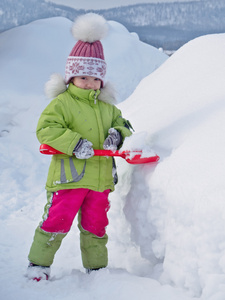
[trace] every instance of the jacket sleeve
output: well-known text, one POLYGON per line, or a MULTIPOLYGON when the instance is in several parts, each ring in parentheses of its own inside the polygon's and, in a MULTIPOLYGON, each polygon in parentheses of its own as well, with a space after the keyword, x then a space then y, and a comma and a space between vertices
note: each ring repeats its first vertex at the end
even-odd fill
POLYGON ((36 131, 37 137, 40 143, 47 144, 60 151, 66 154, 71 155, 76 145, 81 137, 80 134, 69 129, 68 122, 68 118, 66 109, 63 104, 60 100, 56 98, 48 105, 42 113, 39 119, 36 131))
POLYGON ((114 128, 118 131, 119 131, 122 137, 123 142, 126 136, 127 137, 128 137, 132 135, 131 128, 134 131, 129 121, 123 118, 122 115, 121 111, 116 107, 114 105, 114 116, 112 126, 114 128))

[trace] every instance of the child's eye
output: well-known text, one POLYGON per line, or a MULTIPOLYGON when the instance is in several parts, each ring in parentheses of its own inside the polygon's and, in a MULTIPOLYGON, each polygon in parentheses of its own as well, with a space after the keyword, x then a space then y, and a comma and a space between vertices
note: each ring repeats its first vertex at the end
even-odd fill
POLYGON ((99 78, 95 78, 95 81, 100 81, 100 79, 99 78))
POLYGON ((86 80, 86 77, 81 77, 82 80, 86 80))

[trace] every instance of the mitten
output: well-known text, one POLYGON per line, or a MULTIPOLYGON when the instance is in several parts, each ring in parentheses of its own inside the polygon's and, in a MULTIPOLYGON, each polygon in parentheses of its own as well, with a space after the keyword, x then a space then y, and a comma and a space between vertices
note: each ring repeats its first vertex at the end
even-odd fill
POLYGON ((94 155, 94 151, 92 147, 93 144, 86 139, 80 139, 76 146, 75 147, 73 151, 73 152, 78 159, 87 159, 93 156, 94 155))
POLYGON ((118 145, 121 143, 122 139, 121 135, 116 129, 112 128, 110 128, 108 132, 109 134, 107 138, 105 140, 103 144, 103 148, 107 150, 112 150, 112 151, 116 150, 118 145))

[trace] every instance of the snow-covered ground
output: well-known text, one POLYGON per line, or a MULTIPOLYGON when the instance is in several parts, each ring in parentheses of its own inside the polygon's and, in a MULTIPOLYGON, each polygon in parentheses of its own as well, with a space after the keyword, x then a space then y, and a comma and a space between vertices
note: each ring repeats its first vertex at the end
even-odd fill
POLYGON ((114 193, 110 194, 111 208, 109 215, 110 223, 107 230, 109 235, 109 268, 86 275, 81 264, 79 245, 79 233, 75 223, 57 254, 52 269, 51 281, 45 282, 28 281, 24 275, 27 265, 27 257, 35 229, 40 220, 45 202, 45 192, 44 188, 50 157, 39 154, 39 144, 35 135, 36 124, 41 112, 48 103, 42 88, 52 72, 59 72, 63 74, 66 58, 75 43, 70 32, 71 21, 61 18, 38 21, 0 34, 0 170, 0 277, 0 297, 7 300, 18 299, 104 299, 132 300, 140 298, 148 300, 191 300, 225 300, 225 187, 224 183, 225 173, 225 87, 224 83, 225 65, 224 55, 225 34, 203 36, 185 45, 169 58, 158 50, 139 41, 135 34, 130 34, 121 24, 110 22, 110 34, 103 42, 108 68, 108 76, 118 91, 119 107, 135 129, 135 135, 127 143, 132 147, 149 145, 162 157, 158 165, 129 165, 122 159, 117 159, 119 182, 114 193))

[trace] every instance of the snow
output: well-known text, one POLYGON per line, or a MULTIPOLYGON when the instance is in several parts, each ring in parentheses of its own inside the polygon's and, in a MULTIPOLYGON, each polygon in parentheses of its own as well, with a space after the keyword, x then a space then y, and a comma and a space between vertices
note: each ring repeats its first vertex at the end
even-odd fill
POLYGON ((50 157, 38 153, 39 144, 35 135, 36 125, 41 112, 49 102, 44 95, 44 84, 53 72, 64 73, 65 59, 75 43, 70 33, 71 22, 63 18, 54 18, 34 22, 5 32, 0 35, 1 93, 0 108, 0 225, 2 229, 0 233, 0 299, 75 299, 126 299, 191 300, 224 300, 225 294, 225 189, 224 185, 225 169, 225 139, 223 129, 225 125, 225 87, 224 83, 225 63, 224 56, 225 34, 203 36, 187 43, 169 58, 158 50, 139 41, 136 34, 131 34, 120 24, 110 21, 110 33, 103 43, 109 71, 108 79, 113 82, 118 91, 119 107, 135 129, 134 136, 126 141, 125 147, 147 149, 152 148, 161 158, 158 164, 131 165, 121 158, 117 158, 119 182, 114 193, 110 194, 111 208, 109 216, 108 236, 109 268, 86 275, 81 263, 79 244, 79 233, 75 221, 71 230, 57 253, 51 272, 51 281, 36 282, 30 281, 24 276, 27 265, 27 257, 35 229, 40 220, 46 200, 44 188, 50 157))

